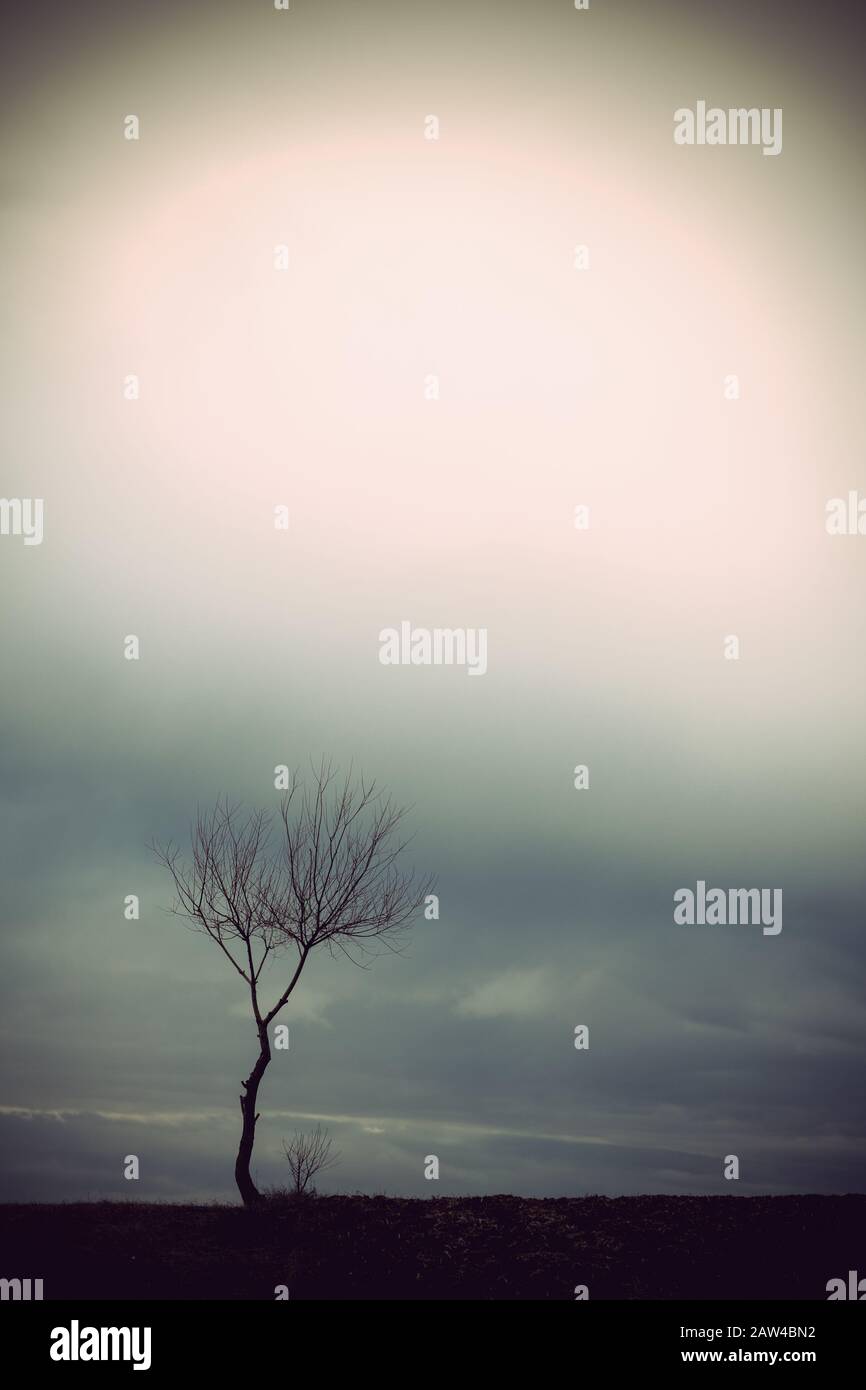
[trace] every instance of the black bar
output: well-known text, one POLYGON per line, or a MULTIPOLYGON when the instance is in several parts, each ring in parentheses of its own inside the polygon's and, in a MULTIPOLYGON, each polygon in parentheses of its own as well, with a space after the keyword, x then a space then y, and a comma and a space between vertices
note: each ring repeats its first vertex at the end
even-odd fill
POLYGON ((859 1365, 866 1322, 863 1309, 826 1302, 580 1302, 566 1310, 510 1304, 507 1323, 492 1304, 435 1306, 419 1313, 417 1304, 380 1307, 312 1303, 290 1299, 269 1304, 248 1302, 123 1302, 3 1304, 2 1321, 5 1349, 17 1352, 23 1368, 60 1374, 133 1374, 133 1358, 150 1363, 138 1373, 157 1377, 187 1371, 225 1374, 281 1370, 291 1377, 300 1369, 300 1357, 315 1355, 329 1375, 344 1363, 353 1375, 380 1372, 399 1354, 403 1375, 413 1380, 416 1372, 427 1378, 437 1364, 453 1376, 458 1333, 474 1359, 528 1353, 545 1361, 559 1347, 575 1375, 591 1363, 612 1373, 626 1369, 650 1373, 706 1364, 779 1366, 802 1365, 824 1374, 859 1365), (96 1339, 87 1329, 127 1329, 129 1338, 117 1337, 117 1350, 128 1353, 128 1360, 54 1360, 50 1350, 113 1352, 112 1338, 96 1339), (399 1351, 407 1332, 423 1339, 399 1351), (542 1344, 522 1340, 540 1329, 546 1341, 542 1344))

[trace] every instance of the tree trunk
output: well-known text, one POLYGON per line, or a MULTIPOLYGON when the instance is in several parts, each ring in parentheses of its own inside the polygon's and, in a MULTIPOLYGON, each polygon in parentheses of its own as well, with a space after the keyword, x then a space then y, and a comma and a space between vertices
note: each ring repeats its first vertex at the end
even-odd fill
POLYGON ((242 1132, 235 1167, 235 1179, 245 1206, 253 1206, 261 1201, 261 1196, 250 1175, 250 1162, 254 1144, 256 1124, 259 1117, 256 1108, 258 1088, 271 1058, 271 1053, 267 1030, 263 1028, 259 1034, 260 1053, 255 1065, 248 1078, 242 1082, 243 1092, 239 1098, 242 1115, 242 1132))

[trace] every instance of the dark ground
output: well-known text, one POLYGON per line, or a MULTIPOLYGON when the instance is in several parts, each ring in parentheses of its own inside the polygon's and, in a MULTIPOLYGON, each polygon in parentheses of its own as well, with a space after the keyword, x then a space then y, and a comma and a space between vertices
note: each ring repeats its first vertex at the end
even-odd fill
POLYGON ((530 1199, 507 1196, 420 1199, 356 1196, 316 1197, 299 1202, 275 1202, 254 1213, 235 1206, 114 1203, 0 1206, 0 1277, 44 1278, 44 1299, 274 1299, 275 1285, 287 1285, 291 1299, 573 1299, 576 1284, 587 1284, 590 1299, 736 1299, 827 1300, 826 1281, 858 1268, 866 1276, 866 1195, 773 1197, 661 1197, 530 1199))

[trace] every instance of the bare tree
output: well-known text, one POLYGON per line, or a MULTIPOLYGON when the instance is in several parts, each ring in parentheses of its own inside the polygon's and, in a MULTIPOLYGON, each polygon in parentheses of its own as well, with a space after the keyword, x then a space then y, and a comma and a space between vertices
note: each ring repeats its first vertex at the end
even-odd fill
POLYGON ((295 774, 281 804, 274 838, 272 814, 259 810, 247 812, 225 800, 198 816, 191 830, 191 862, 186 862, 172 843, 152 845, 156 855, 171 873, 177 897, 172 910, 213 940, 247 984, 260 1049, 253 1069, 241 1085, 242 1128, 234 1175, 245 1205, 254 1205, 261 1197, 249 1173, 258 1115, 256 1108, 259 1085, 272 1056, 268 1029, 293 992, 311 952, 319 946, 341 951, 355 963, 378 942, 393 950, 432 886, 397 866, 407 842, 401 835, 407 808, 397 807, 374 783, 348 775, 341 781, 330 763, 321 762, 308 786, 295 774), (268 1008, 261 998, 263 971, 286 953, 290 958, 274 1003, 268 1008))
POLYGON ((289 1165, 292 1183, 292 1191, 299 1196, 315 1190, 310 1185, 315 1175, 334 1165, 339 1159, 339 1153, 331 1154, 331 1137, 318 1125, 312 1133, 307 1134, 296 1132, 290 1144, 283 1144, 284 1152, 289 1165))

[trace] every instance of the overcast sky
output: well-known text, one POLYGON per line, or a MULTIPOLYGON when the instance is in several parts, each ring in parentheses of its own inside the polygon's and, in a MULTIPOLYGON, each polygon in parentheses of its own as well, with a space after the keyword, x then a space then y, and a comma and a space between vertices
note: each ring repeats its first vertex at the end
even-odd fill
POLYGON ((146 847, 152 837, 184 839, 194 809, 221 794, 275 808, 274 767, 328 755, 360 767, 413 807, 411 861, 437 876, 440 920, 418 922, 405 951, 364 969, 314 958, 284 1015, 292 1036, 264 1080, 254 1170, 261 1185, 282 1180, 281 1138, 322 1119, 343 1155, 324 1190, 404 1193, 836 1192, 863 1189, 863 634, 866 537, 827 535, 826 501, 866 487, 862 414, 862 111, 841 6, 564 3, 411 5, 294 1, 288 14, 263 4, 38 7, 13 23, 5 50, 1 277, 11 323, 2 352, 3 496, 45 499, 42 544, 0 535, 2 964, 1 1198, 232 1198, 240 1087, 257 1049, 243 985, 214 947, 169 916, 170 884, 146 847), (672 113, 697 103, 784 109, 784 149, 676 147, 672 113), (488 669, 382 666, 379 633, 406 620, 417 626, 487 629, 488 669), (674 924, 673 893, 697 885, 783 890, 784 929, 674 924), (129 1153, 141 1159, 138 1184, 121 1176, 129 1153), (722 1178, 728 1154, 740 1157, 739 1183, 722 1178), (140 896, 140 921, 124 920, 126 895, 140 896), (429 1154, 440 1157, 439 1183, 423 1178, 429 1154), (126 115, 139 116, 140 140, 124 139, 126 115), (139 637, 140 660, 124 660, 126 636, 139 637))

